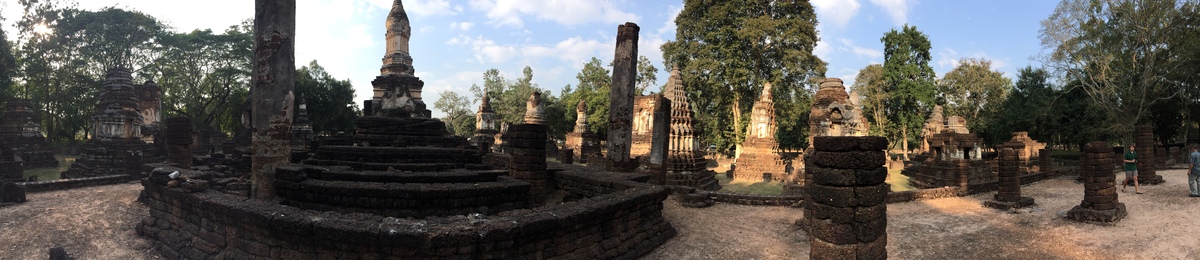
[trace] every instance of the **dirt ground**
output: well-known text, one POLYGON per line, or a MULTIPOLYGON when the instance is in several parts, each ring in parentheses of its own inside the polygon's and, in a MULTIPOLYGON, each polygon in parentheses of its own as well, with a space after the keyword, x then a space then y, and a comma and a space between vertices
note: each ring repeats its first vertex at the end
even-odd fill
POLYGON ((47 192, 27 193, 27 202, 0 208, 0 259, 46 259, 50 248, 60 246, 77 259, 152 259, 159 258, 153 251, 150 242, 137 235, 133 227, 148 213, 148 208, 136 201, 142 185, 130 183, 47 192))
MULTIPOLYGON (((973 196, 892 204, 888 206, 888 252, 891 259, 1200 259, 1200 199, 1187 197, 1186 173, 1182 170, 1159 171, 1167 184, 1143 187, 1144 194, 1122 193, 1119 198, 1128 207, 1129 215, 1119 223, 1103 225, 1073 222, 1059 217, 1083 199, 1082 184, 1066 178, 1047 180, 1023 187, 1023 194, 1036 199, 1036 207, 1013 212, 1005 212, 983 207, 981 203, 993 194, 987 193, 973 196)), ((61 246, 78 259, 152 259, 160 257, 151 250, 150 242, 134 234, 134 225, 146 212, 146 207, 134 201, 141 187, 136 184, 122 184, 62 191, 31 193, 27 203, 0 208, 0 259, 45 259, 49 247, 61 246)), ((809 252, 808 236, 792 225, 803 214, 799 208, 746 206, 720 203, 705 209, 682 208, 673 198, 665 202, 664 214, 680 234, 643 258, 648 259, 806 259, 809 252)))

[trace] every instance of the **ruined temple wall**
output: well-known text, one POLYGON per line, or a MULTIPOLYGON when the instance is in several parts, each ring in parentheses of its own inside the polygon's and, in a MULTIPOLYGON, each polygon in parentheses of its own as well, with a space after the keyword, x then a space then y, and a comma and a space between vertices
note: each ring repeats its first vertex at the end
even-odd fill
POLYGON ((286 207, 211 191, 193 193, 144 182, 150 214, 136 226, 139 234, 161 242, 160 252, 172 259, 241 258, 312 259, 336 257, 363 258, 401 257, 415 259, 470 258, 508 259, 515 258, 630 259, 645 254, 675 235, 676 231, 662 216, 662 203, 670 192, 664 188, 639 183, 630 179, 618 179, 604 174, 575 172, 559 174, 576 190, 593 191, 596 195, 561 204, 533 209, 510 211, 471 220, 464 216, 426 218, 422 220, 387 218, 375 215, 330 213, 286 207))

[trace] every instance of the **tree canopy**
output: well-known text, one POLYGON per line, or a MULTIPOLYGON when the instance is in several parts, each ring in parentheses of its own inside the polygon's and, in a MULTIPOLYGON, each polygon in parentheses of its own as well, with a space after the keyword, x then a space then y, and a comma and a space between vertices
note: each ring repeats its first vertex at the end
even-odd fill
POLYGON ((884 48, 883 78, 886 83, 885 92, 890 93, 885 102, 886 112, 889 122, 896 125, 891 131, 887 131, 885 135, 893 145, 899 143, 903 147, 905 159, 907 159, 908 143, 914 140, 910 138, 920 131, 923 123, 934 105, 935 99, 935 79, 936 75, 928 63, 931 59, 930 50, 931 44, 927 36, 914 26, 904 25, 900 30, 892 29, 881 38, 884 48))
POLYGON ((763 88, 764 83, 772 82, 778 128, 776 138, 784 148, 802 148, 806 146, 807 110, 812 91, 805 86, 811 86, 825 74, 826 63, 811 53, 818 43, 816 14, 813 7, 808 1, 772 1, 750 0, 720 1, 708 0, 687 0, 675 21, 677 28, 675 41, 666 42, 662 47, 667 66, 678 66, 689 96, 697 116, 698 128, 704 138, 723 151, 737 145, 744 139, 750 111, 763 88))

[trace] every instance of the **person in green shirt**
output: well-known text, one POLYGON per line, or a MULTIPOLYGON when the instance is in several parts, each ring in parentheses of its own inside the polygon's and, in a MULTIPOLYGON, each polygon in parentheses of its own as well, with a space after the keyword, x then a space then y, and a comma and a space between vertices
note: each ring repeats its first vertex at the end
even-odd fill
POLYGON ((1126 188, 1131 180, 1135 187, 1135 194, 1143 194, 1140 191, 1140 186, 1138 182, 1137 175, 1137 164, 1135 146, 1134 144, 1131 144, 1128 149, 1123 158, 1125 175, 1126 178, 1122 186, 1122 192, 1126 192, 1126 188))

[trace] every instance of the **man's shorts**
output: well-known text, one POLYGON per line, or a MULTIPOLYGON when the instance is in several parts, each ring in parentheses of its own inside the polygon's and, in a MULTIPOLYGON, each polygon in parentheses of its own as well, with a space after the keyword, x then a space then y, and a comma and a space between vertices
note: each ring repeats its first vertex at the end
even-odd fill
POLYGON ((1137 170, 1127 170, 1126 169, 1125 174, 1126 179, 1133 179, 1137 174, 1137 170))

